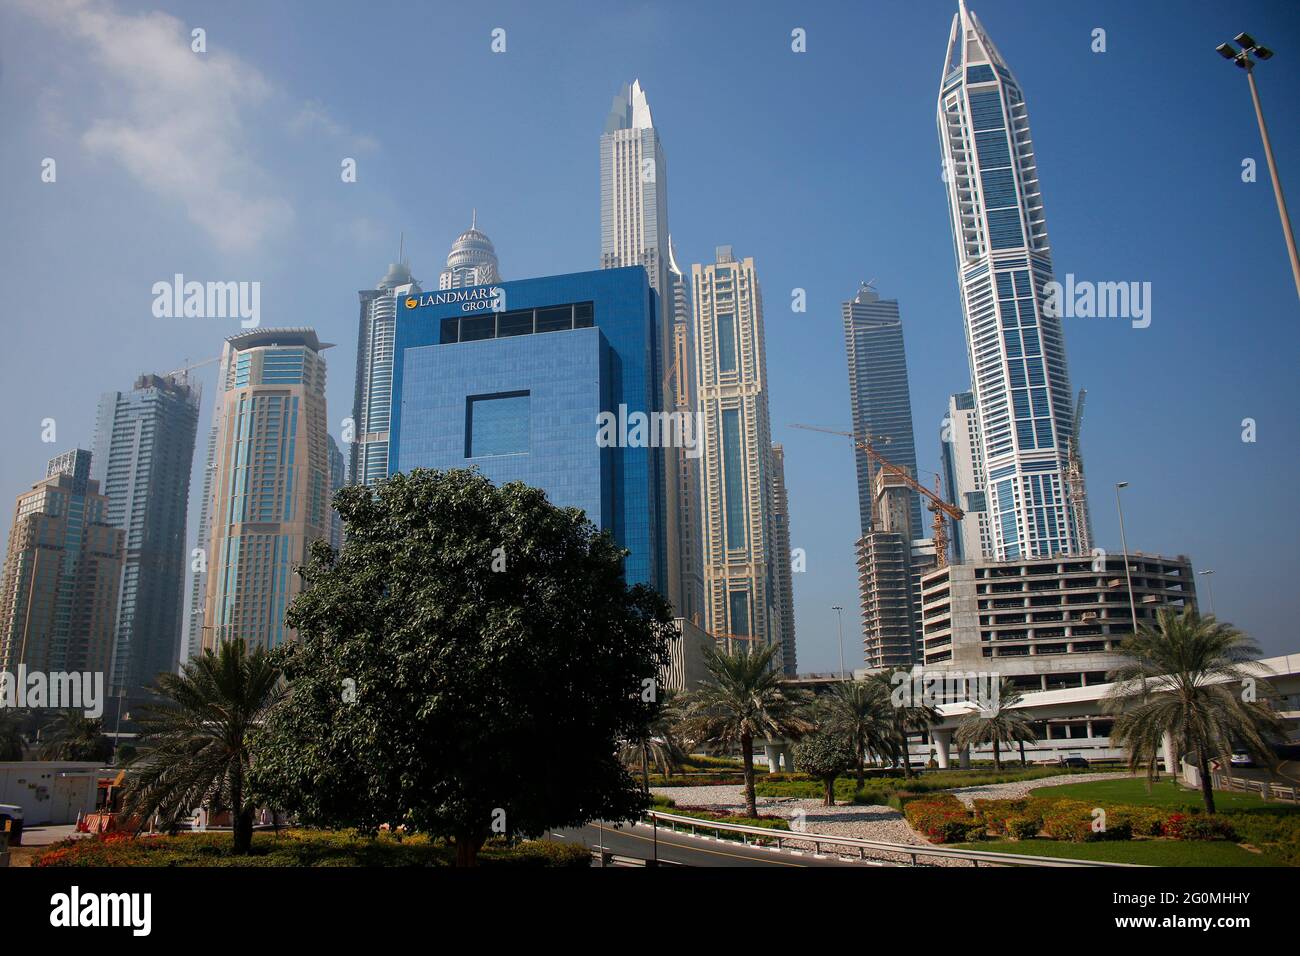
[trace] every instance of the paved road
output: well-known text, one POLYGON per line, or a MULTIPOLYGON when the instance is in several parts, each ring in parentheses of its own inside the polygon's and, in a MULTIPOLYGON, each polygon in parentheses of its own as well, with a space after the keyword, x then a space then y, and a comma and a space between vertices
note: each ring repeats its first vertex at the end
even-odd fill
MULTIPOLYGON (((836 855, 815 856, 811 851, 786 850, 778 852, 771 849, 757 848, 732 841, 690 836, 659 827, 657 837, 658 859, 698 867, 865 867, 882 864, 878 861, 864 862, 843 859, 836 855)), ((619 829, 611 825, 594 825, 548 832, 546 838, 569 842, 579 842, 589 847, 602 846, 614 855, 646 859, 655 856, 655 836, 653 827, 643 824, 624 824, 619 829)))

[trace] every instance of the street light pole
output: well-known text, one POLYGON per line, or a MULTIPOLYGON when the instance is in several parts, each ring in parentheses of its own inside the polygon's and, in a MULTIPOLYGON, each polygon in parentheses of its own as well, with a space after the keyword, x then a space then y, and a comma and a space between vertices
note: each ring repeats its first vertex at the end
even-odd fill
POLYGON ((1136 635, 1138 627, 1136 615, 1135 602, 1130 570, 1129 553, 1127 546, 1122 506, 1120 495, 1120 490, 1128 486, 1128 481, 1116 483, 1115 490, 1120 532, 1125 564, 1125 571, 1130 607, 1133 633, 1136 635))
POLYGON ((1239 52, 1227 42, 1216 48, 1219 53, 1246 71, 1252 99, 1268 165, 1298 295, 1300 298, 1300 257, 1298 253, 1294 233, 1286 206, 1283 192, 1253 72, 1255 61, 1252 54, 1263 60, 1271 58, 1273 51, 1259 44, 1248 34, 1242 33, 1233 38, 1243 47, 1239 52))
POLYGON ((1215 613, 1211 581, 1211 577, 1215 572, 1214 568, 1198 572, 1199 575, 1206 576, 1207 596, 1208 596, 1211 616, 1216 616, 1215 613))
POLYGON ((831 609, 837 612, 839 641, 840 676, 841 680, 846 679, 843 642, 842 619, 843 606, 835 605, 831 609))

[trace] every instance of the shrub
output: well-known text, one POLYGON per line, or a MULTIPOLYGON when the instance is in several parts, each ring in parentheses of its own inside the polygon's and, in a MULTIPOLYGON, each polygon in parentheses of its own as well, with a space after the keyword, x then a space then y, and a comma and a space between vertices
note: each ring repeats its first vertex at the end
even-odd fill
POLYGON ((1025 815, 1007 817, 1004 824, 1004 832, 1013 840, 1017 841, 1031 839, 1036 836, 1041 828, 1042 822, 1040 818, 1025 815))
POLYGON ((1027 799, 975 799, 973 803, 973 810, 976 817, 987 829, 990 834, 1008 833, 1007 822, 1012 817, 1025 815, 1027 799))
POLYGON ((1107 809, 1108 825, 1128 825, 1133 835, 1143 836, 1160 836, 1164 834, 1164 825, 1167 814, 1159 808, 1131 806, 1126 805, 1107 809))
POLYGON ((962 842, 973 837, 971 833, 980 826, 961 801, 951 794, 941 793, 922 799, 909 800, 904 806, 904 815, 911 826, 933 842, 941 843, 962 842))
POLYGON ((592 852, 586 846, 549 840, 531 840, 522 842, 513 848, 513 852, 491 861, 490 865, 533 867, 582 868, 592 866, 592 852))
POLYGON ((1290 811, 1264 812, 1260 810, 1247 813, 1233 813, 1228 815, 1233 828, 1241 839, 1255 847, 1272 855, 1291 866, 1300 866, 1300 812, 1290 811))
POLYGON ((1232 823, 1225 819, 1216 816, 1175 813, 1169 816, 1164 823, 1164 833, 1177 840, 1233 840, 1237 838, 1232 823))
POLYGON ((1107 813, 1105 820, 1106 826, 1104 830, 1095 829, 1097 818, 1093 814, 1094 807, 1085 802, 1061 799, 1043 813, 1043 832, 1050 837, 1071 842, 1082 842, 1109 839, 1130 839, 1132 834, 1131 827, 1126 823, 1112 821, 1107 813))

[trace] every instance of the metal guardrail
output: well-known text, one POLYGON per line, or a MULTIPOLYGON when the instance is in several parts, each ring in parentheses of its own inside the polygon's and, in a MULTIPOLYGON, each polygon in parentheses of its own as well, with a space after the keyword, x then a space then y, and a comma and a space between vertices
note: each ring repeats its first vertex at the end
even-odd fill
POLYGON ((697 835, 699 830, 712 831, 719 840, 723 831, 739 834, 743 843, 749 846, 752 835, 755 845, 774 844, 780 850, 786 841, 813 844, 815 853, 821 853, 821 846, 842 846, 856 850, 860 859, 866 860, 868 851, 909 856, 913 867, 918 865, 918 856, 968 860, 977 866, 982 862, 1009 866, 1066 867, 1145 868, 1140 864, 1133 864, 980 851, 930 845, 914 845, 784 830, 778 830, 741 824, 734 824, 649 810, 644 816, 648 819, 668 824, 675 833, 679 824, 697 835))
POLYGON ((1265 800, 1285 800, 1293 802, 1300 802, 1300 787, 1243 778, 1231 777, 1220 771, 1212 771, 1211 782, 1214 789, 1229 791, 1237 791, 1257 793, 1265 800))

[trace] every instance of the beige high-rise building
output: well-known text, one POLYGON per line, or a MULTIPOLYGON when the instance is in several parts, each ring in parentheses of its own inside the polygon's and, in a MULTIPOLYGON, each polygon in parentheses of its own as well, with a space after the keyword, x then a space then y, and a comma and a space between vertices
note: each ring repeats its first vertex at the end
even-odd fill
POLYGON ((325 363, 320 353, 331 344, 321 343, 313 329, 253 329, 227 339, 221 363, 214 416, 218 435, 213 451, 203 635, 203 648, 214 648, 219 640, 244 639, 250 647, 275 647, 297 635, 284 624, 285 609, 303 587, 295 568, 307 562, 310 546, 316 539, 329 539, 331 484, 325 396, 325 363))
POLYGON ((793 557, 790 537, 788 495, 785 482, 784 455, 783 445, 775 444, 771 448, 772 459, 773 571, 773 589, 782 635, 783 672, 790 677, 797 676, 794 612, 792 586, 793 557))
MULTIPOLYGON (((749 638, 761 646, 786 640, 777 585, 790 577, 789 547, 779 544, 776 520, 773 449, 770 430, 761 293, 752 257, 737 262, 729 245, 717 249, 716 263, 692 266, 696 336, 695 357, 698 374, 698 408, 703 436, 701 525, 706 628, 716 637, 749 638)), ((789 647, 789 666, 793 668, 794 650, 789 647)))
POLYGON ((78 448, 49 461, 46 477, 17 498, 0 591, 0 668, 13 673, 21 663, 32 671, 109 672, 112 658, 125 533, 108 523, 108 499, 99 492, 99 482, 89 479, 91 452, 78 448))

